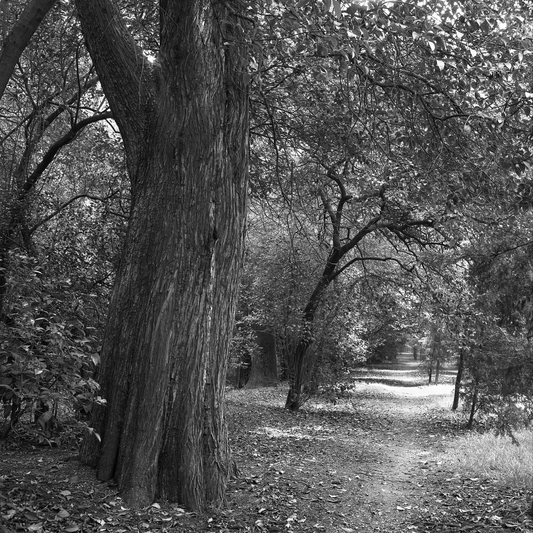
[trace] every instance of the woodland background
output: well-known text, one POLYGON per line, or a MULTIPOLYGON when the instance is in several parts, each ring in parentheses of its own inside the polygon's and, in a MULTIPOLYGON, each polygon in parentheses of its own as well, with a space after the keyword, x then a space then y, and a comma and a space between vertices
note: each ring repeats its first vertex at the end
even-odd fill
MULTIPOLYGON (((242 80, 250 94, 250 177, 243 273, 229 360, 227 386, 258 387, 289 380, 288 409, 297 411, 313 394, 342 397, 348 373, 366 363, 392 360, 406 347, 424 364, 431 382, 444 362, 457 364, 455 409, 461 393, 469 427, 477 423, 508 435, 533 419, 533 358, 531 349, 533 272, 532 79, 533 65, 533 6, 523 1, 405 2, 271 1, 245 3, 240 19, 249 26, 246 42, 250 62, 242 80)), ((3 1, 0 70, 4 74, 0 104, 0 356, 1 438, 25 422, 42 442, 59 444, 65 419, 89 426, 92 408, 103 402, 98 385, 98 368, 108 307, 131 212, 131 190, 121 137, 85 44, 72 1, 29 2, 3 1), (35 3, 49 10, 9 72, 8 66, 24 32, 17 24, 35 3)), ((148 63, 158 64, 158 2, 121 0, 115 2, 148 63)))

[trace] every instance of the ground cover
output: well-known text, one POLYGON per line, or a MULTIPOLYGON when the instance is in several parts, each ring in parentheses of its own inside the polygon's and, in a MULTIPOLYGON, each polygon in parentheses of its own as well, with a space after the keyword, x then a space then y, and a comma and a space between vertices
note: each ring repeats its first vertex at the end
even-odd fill
POLYGON ((185 533, 195 531, 230 532, 322 532, 330 533, 371 532, 468 532, 533 531, 533 520, 528 511, 531 496, 527 488, 509 488, 493 477, 460 470, 446 458, 463 431, 460 418, 450 412, 452 386, 450 381, 439 385, 425 385, 415 362, 403 357, 396 364, 359 372, 349 394, 335 402, 327 395, 311 402, 300 412, 292 413, 283 409, 286 387, 228 391, 228 417, 233 453, 240 473, 230 482, 227 508, 198 516, 177 505, 160 502, 141 510, 126 509, 113 484, 96 482, 92 470, 79 464, 75 444, 55 449, 33 445, 15 436, 0 451, 0 533, 24 531, 47 532, 143 532, 164 531, 185 533))

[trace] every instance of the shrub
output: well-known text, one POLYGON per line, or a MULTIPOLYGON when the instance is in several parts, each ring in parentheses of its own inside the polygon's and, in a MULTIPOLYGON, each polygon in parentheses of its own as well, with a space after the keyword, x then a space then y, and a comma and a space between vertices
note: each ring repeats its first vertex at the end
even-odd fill
POLYGON ((59 414, 84 418, 90 409, 98 389, 93 373, 99 360, 98 352, 99 342, 96 329, 90 325, 91 319, 84 314, 83 295, 73 291, 68 282, 62 284, 51 280, 43 274, 36 260, 23 255, 13 255, 11 262, 13 266, 9 282, 10 291, 6 300, 6 316, 10 318, 0 323, 0 399, 2 406, 0 417, 0 438, 6 438, 13 427, 22 422, 31 422, 34 431, 42 441, 56 440, 61 429, 59 414))

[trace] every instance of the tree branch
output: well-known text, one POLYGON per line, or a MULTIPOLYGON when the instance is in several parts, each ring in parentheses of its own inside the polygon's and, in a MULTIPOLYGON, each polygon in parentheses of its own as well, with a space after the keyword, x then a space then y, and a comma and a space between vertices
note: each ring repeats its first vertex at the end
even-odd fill
POLYGON ((153 106, 154 81, 156 69, 155 64, 150 63, 140 47, 135 42, 115 4, 109 0, 76 0, 75 3, 87 45, 115 119, 126 143, 139 137, 145 129, 145 121, 153 106))
POLYGON ((29 43, 33 35, 46 15, 56 2, 56 0, 31 0, 26 6, 7 37, 4 43, 0 57, 0 100, 3 94, 15 67, 22 53, 29 43))
POLYGON ((104 112, 106 113, 97 114, 80 121, 72 126, 71 130, 53 144, 50 147, 40 162, 25 182, 19 195, 19 201, 32 189, 36 182, 42 174, 51 163, 59 150, 73 141, 76 137, 86 126, 99 121, 113 118, 113 114, 110 112, 104 112))
POLYGON ((333 280, 353 264, 357 262, 371 261, 375 261, 384 262, 391 261, 396 263, 403 269, 410 273, 412 273, 414 266, 409 268, 402 263, 399 259, 390 257, 382 258, 384 257, 355 257, 349 261, 334 273, 331 277, 331 281, 333 280))
POLYGON ((84 193, 76 195, 68 200, 62 204, 57 208, 50 214, 43 219, 32 226, 28 231, 30 235, 34 233, 38 228, 46 223, 63 211, 67 207, 79 199, 86 198, 97 201, 104 202, 110 199, 121 191, 117 190, 114 190, 108 196, 102 197, 96 196, 89 194, 84 193))

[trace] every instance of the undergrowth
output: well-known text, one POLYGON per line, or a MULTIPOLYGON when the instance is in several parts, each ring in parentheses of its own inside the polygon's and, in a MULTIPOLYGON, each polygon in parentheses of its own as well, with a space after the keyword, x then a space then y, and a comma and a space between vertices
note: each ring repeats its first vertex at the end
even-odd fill
POLYGON ((461 472, 477 477, 497 479, 502 485, 519 488, 533 488, 533 430, 523 430, 513 434, 519 444, 514 444, 511 437, 496 436, 492 433, 470 433, 457 438, 453 447, 447 451, 447 459, 453 468, 461 472))

